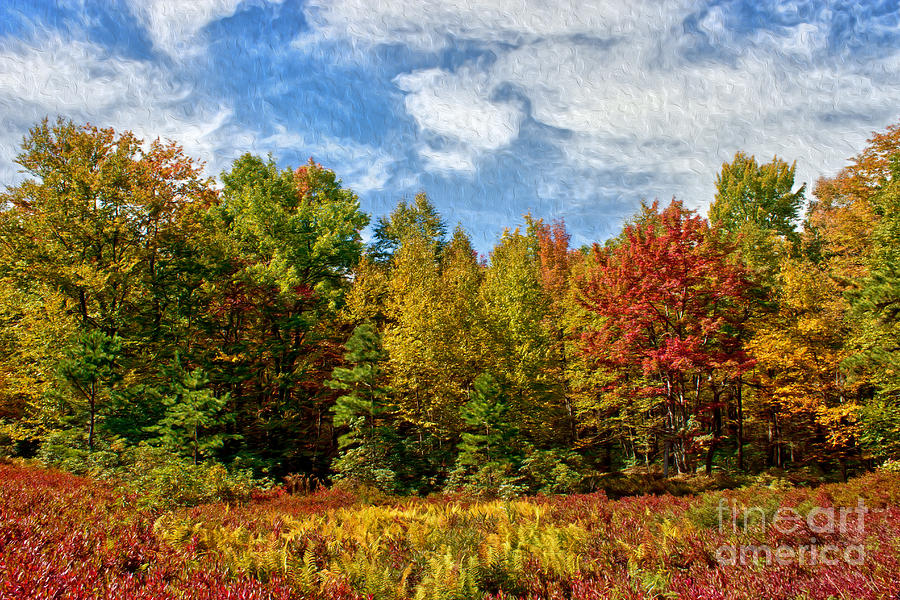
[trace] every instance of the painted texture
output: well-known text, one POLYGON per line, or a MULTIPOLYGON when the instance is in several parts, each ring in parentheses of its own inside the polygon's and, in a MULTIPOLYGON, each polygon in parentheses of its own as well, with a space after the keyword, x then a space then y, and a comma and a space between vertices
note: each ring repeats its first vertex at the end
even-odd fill
POLYGON ((243 152, 272 153, 282 166, 303 164, 310 155, 338 173, 361 197, 365 211, 384 215, 400 198, 424 189, 450 222, 461 221, 480 251, 487 252, 502 228, 530 211, 539 217, 565 219, 577 245, 614 235, 642 198, 681 198, 691 208, 705 208, 712 198, 715 173, 739 149, 768 161, 774 154, 797 163, 797 183, 834 173, 871 135, 900 118, 900 7, 896 1, 836 2, 596 0, 317 0, 71 1, 6 0, 0 8, 0 183, 13 184, 20 178, 13 160, 26 129, 48 114, 134 131, 141 136, 175 138, 215 176, 243 152))

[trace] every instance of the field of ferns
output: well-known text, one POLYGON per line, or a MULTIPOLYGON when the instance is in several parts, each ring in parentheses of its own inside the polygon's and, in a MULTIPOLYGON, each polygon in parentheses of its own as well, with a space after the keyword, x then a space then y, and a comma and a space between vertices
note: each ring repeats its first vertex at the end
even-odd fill
POLYGON ((395 499, 328 489, 297 497, 278 489, 256 493, 249 502, 168 510, 140 508, 139 500, 100 483, 56 471, 13 464, 0 464, 0 599, 184 599, 191 600, 322 599, 599 599, 604 598, 766 599, 893 598, 900 596, 900 474, 877 472, 840 484, 809 488, 766 485, 686 497, 648 495, 611 500, 601 493, 504 501, 460 498, 395 499))

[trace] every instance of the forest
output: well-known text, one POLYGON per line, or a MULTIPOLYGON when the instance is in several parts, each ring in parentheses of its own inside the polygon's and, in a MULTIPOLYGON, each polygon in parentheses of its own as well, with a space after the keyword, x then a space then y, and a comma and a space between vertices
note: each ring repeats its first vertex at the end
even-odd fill
POLYGON ((564 223, 526 214, 520 224, 498 225, 498 241, 487 257, 476 252, 465 230, 447 223, 424 192, 400 200, 391 214, 372 219, 335 173, 311 160, 298 168, 279 169, 273 157, 241 156, 215 181, 176 144, 60 119, 37 124, 24 139, 17 161, 26 178, 3 191, 0 203, 0 451, 82 475, 131 482, 147 497, 190 504, 234 490, 285 482, 292 489, 349 484, 396 496, 460 493, 492 498, 594 491, 618 473, 654 473, 663 478, 779 472, 834 482, 875 468, 900 469, 900 125, 875 134, 842 171, 808 186, 794 181, 794 163, 739 153, 721 167, 706 216, 676 200, 643 202, 616 237, 573 248, 564 223))

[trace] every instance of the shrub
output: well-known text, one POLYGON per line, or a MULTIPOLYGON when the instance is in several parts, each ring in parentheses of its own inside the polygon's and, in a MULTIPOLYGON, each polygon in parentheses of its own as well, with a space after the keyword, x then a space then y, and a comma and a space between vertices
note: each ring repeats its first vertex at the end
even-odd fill
POLYGON ((534 450, 523 460, 519 472, 523 477, 530 493, 549 494, 565 494, 583 491, 583 483, 585 479, 581 458, 577 453, 570 451, 548 450, 534 450))
POLYGON ((15 423, 7 423, 0 419, 0 457, 12 457, 17 455, 17 444, 21 441, 22 437, 21 433, 15 423))
POLYGON ((137 495, 142 505, 152 507, 190 506, 216 501, 235 502, 246 502, 255 489, 271 486, 268 481, 255 479, 249 470, 227 470, 223 465, 213 462, 203 462, 195 465, 189 460, 179 457, 161 449, 141 445, 129 449, 129 461, 124 471, 118 474, 117 479, 126 491, 137 495))
POLYGON ((395 472, 386 466, 388 462, 384 449, 373 444, 347 449, 335 460, 332 467, 336 472, 334 478, 335 482, 346 481, 351 485, 361 485, 373 487, 387 494, 398 492, 398 484, 395 472))
POLYGON ((881 470, 890 473, 900 473, 900 460, 888 459, 878 468, 881 470))
MULTIPOLYGON (((55 471, 0 465, 0 598, 55 597, 77 600, 155 600, 231 598, 237 600, 350 600, 369 593, 375 600, 500 599, 726 598, 730 600, 820 598, 871 600, 896 597, 900 590, 900 556, 897 531, 900 526, 900 476, 882 472, 814 489, 754 487, 682 497, 660 494, 609 500, 603 493, 488 501, 468 497, 392 498, 373 488, 354 488, 367 499, 332 489, 294 497, 276 489, 224 510, 220 503, 162 513, 137 510, 109 486, 55 471), (748 545, 864 544, 865 565, 810 563, 783 566, 759 560, 733 566, 720 562, 717 553, 722 547, 748 545), (805 517, 815 507, 854 503, 863 492, 872 510, 865 516, 865 530, 814 536, 805 526, 788 534, 770 526, 775 508, 789 505, 805 517), (737 528, 716 529, 719 501, 725 499, 729 506, 763 508, 749 513, 748 532, 743 531, 743 514, 737 528), (360 500, 380 502, 379 506, 364 505, 360 500)), ((213 483, 222 472, 211 469, 213 483)))
POLYGON ((530 494, 562 494, 582 491, 585 480, 580 457, 574 452, 529 449, 524 458, 517 464, 510 460, 489 461, 478 465, 458 464, 448 477, 445 490, 452 492, 460 492, 477 497, 510 499, 530 494))
POLYGON ((253 489, 272 487, 268 480, 254 478, 251 470, 231 469, 211 461, 194 464, 190 460, 161 448, 140 444, 133 447, 118 439, 97 439, 95 449, 92 453, 83 448, 83 431, 69 430, 49 433, 41 447, 37 458, 45 464, 79 475, 85 475, 115 483, 125 494, 134 494, 139 504, 144 507, 168 508, 176 506, 192 506, 212 501, 241 502, 248 500, 253 489))

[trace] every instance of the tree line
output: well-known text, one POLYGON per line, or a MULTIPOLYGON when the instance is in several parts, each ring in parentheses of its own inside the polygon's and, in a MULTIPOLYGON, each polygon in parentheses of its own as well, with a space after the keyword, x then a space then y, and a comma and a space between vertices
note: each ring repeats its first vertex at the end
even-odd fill
POLYGON ((154 447, 192 463, 214 462, 276 476, 294 472, 366 483, 390 492, 423 493, 443 489, 561 492, 583 489, 590 474, 642 468, 670 473, 754 472, 774 467, 842 474, 896 459, 900 448, 900 183, 900 126, 873 135, 868 146, 834 177, 819 180, 811 196, 794 182, 795 166, 776 157, 764 164, 741 152, 722 166, 707 218, 676 201, 644 203, 616 238, 574 249, 564 224, 526 216, 521 227, 505 229, 488 257, 478 255, 461 226, 451 230, 423 192, 373 222, 373 241, 364 245, 361 232, 371 221, 333 172, 311 161, 296 169, 279 169, 271 158, 243 155, 215 182, 176 145, 59 119, 34 126, 16 160, 28 177, 2 194, 0 213, 0 444, 18 455, 117 452, 127 447, 154 447))

